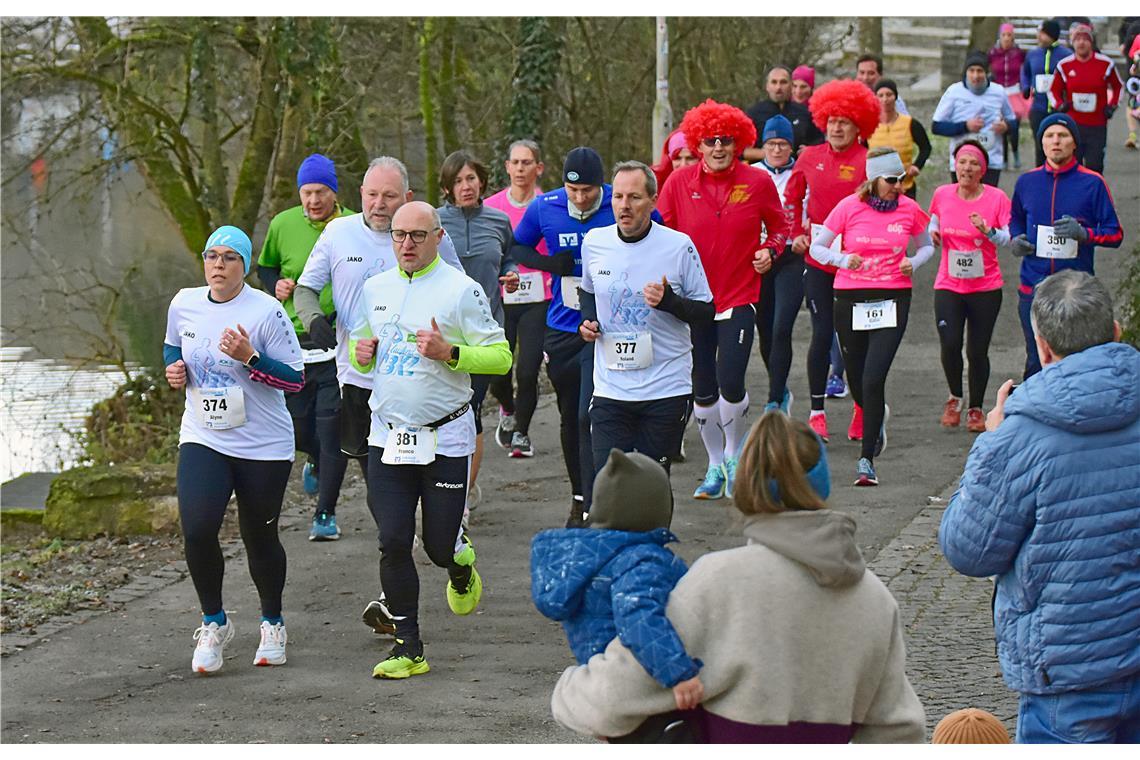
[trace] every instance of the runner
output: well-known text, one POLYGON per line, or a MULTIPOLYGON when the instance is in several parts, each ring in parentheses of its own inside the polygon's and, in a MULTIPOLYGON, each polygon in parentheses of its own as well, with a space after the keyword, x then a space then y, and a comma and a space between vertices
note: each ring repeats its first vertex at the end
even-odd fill
POLYGON ((511 257, 521 264, 552 273, 552 297, 547 316, 543 349, 547 356, 547 372, 556 392, 561 424, 561 446, 571 485, 572 495, 567 527, 581 526, 588 509, 594 474, 590 434, 589 405, 593 390, 593 353, 578 333, 581 316, 579 308, 579 287, 581 280, 580 240, 590 229, 614 225, 610 186, 605 183, 601 157, 590 147, 576 147, 567 154, 563 169, 563 187, 538 196, 528 207, 515 231, 515 244, 511 250, 511 257), (547 252, 543 256, 535 248, 541 240, 546 242, 547 252))
MULTIPOLYGON (((400 207, 412 199, 406 168, 397 158, 382 156, 371 161, 360 186, 362 213, 331 220, 319 238, 297 282, 294 297, 297 314, 317 344, 326 347, 336 347, 337 378, 341 388, 340 441, 341 451, 359 462, 367 480, 367 441, 370 413, 367 407, 373 379, 351 366, 348 343, 352 331, 365 329, 365 319, 359 300, 364 281, 375 274, 393 269, 397 261, 389 232, 393 216, 400 207), (331 283, 334 308, 338 315, 335 334, 322 315, 318 294, 331 283)), ((366 605, 361 619, 378 634, 391 634, 395 628, 384 606, 383 591, 366 605)), ((462 272, 462 267, 450 238, 445 235, 440 245, 440 255, 446 263, 462 272)))
MULTIPOLYGON (((337 202, 337 177, 334 162, 321 154, 311 154, 301 164, 296 175, 301 204, 280 212, 270 222, 258 261, 258 276, 265 290, 282 302, 297 332, 305 365, 305 386, 299 393, 286 393, 285 398, 293 423, 297 449, 307 454, 309 460, 302 470, 302 483, 307 494, 319 494, 309 536, 310 541, 338 540, 341 534, 334 511, 348 461, 339 446, 339 422, 340 394, 336 371, 335 350, 317 346, 296 314, 293 299, 294 288, 313 247, 330 219, 353 214, 337 202)), ((330 284, 320 292, 320 310, 330 324, 335 320, 330 284)))
MULTIPOLYGON (((502 327, 504 319, 500 282, 512 293, 517 291, 519 282, 518 267, 508 258, 513 239, 513 231, 509 218, 504 212, 483 205, 482 196, 489 174, 485 166, 466 151, 456 151, 446 157, 440 168, 439 183, 445 202, 438 210, 443 228, 455 244, 466 274, 480 284, 489 299, 492 316, 502 327)), ((468 480, 469 494, 469 507, 473 508, 481 499, 477 481, 483 453, 482 405, 491 379, 490 375, 475 374, 471 376, 473 394, 471 401, 475 424, 475 448, 468 480)))
POLYGON ((951 85, 942 96, 934 112, 932 130, 935 134, 950 137, 950 152, 949 167, 952 183, 957 181, 954 175, 954 152, 957 145, 967 139, 974 139, 983 145, 988 154, 988 170, 983 182, 997 188, 1003 163, 1003 137, 1010 130, 1015 128, 1015 117, 1002 87, 988 78, 989 61, 986 55, 978 51, 970 51, 966 57, 962 80, 951 85))
POLYGON ((1025 257, 1021 263, 1018 308, 1026 344, 1025 379, 1041 371, 1030 315, 1035 287, 1047 276, 1063 269, 1076 269, 1094 274, 1094 246, 1117 248, 1122 244, 1123 235, 1111 194, 1103 178, 1091 170, 1079 165, 1076 156, 1080 139, 1079 129, 1072 117, 1064 113, 1055 113, 1042 120, 1036 139, 1042 144, 1046 159, 1045 165, 1018 178, 1012 199, 1010 228, 1012 253, 1025 257))
POLYGON ((390 234, 399 251, 398 265, 364 282, 360 298, 372 335, 355 341, 353 358, 358 369, 374 378, 368 444, 369 506, 380 529, 382 583, 388 593, 388 604, 396 626, 396 643, 388 657, 374 666, 373 677, 399 679, 428 672, 418 621, 419 579, 412 553, 417 506, 422 500, 422 546, 433 563, 447 570, 446 599, 453 614, 467 615, 474 611, 482 595, 482 580, 475 566, 475 551, 462 526, 475 432, 470 371, 502 375, 510 366, 511 356, 502 328, 492 316, 490 300, 475 280, 444 265, 437 251, 444 234, 437 211, 424 202, 411 202, 400 207, 392 218, 390 234))
POLYGON ((1108 121, 1115 112, 1124 88, 1124 84, 1111 58, 1095 50, 1092 29, 1087 24, 1075 24, 1070 31, 1070 42, 1075 53, 1057 63, 1057 71, 1049 90, 1049 104, 1053 109, 1068 112, 1080 129, 1080 143, 1078 157, 1086 167, 1098 173, 1103 173, 1108 121))
POLYGON ((179 290, 170 303, 163 349, 166 379, 173 389, 186 389, 186 402, 179 435, 177 494, 187 564, 204 617, 194 636, 197 642, 192 661, 193 672, 210 673, 222 668, 225 647, 235 636, 235 624, 225 611, 222 598, 224 562, 218 536, 230 497, 236 493, 241 534, 261 606, 260 642, 254 660, 254 665, 285 665, 287 636, 281 609, 287 557, 278 537, 278 519, 294 456, 294 433, 282 391, 299 392, 304 385, 303 359, 297 337, 283 306, 271 296, 247 286, 243 279, 249 273, 252 245, 247 235, 237 227, 221 226, 210 235, 203 252, 206 286, 179 290))
MULTIPOLYGON (((798 158, 795 172, 803 174, 808 190, 806 215, 810 228, 793 239, 793 252, 804 256, 808 251, 812 236, 820 231, 824 220, 840 200, 855 192, 866 179, 865 168, 867 149, 858 141, 869 139, 877 127, 881 109, 878 100, 868 87, 849 80, 839 80, 823 85, 813 95, 809 105, 816 125, 826 130, 827 142, 823 145, 806 148, 798 158)), ((811 397, 809 425, 826 443, 829 438, 824 402, 828 389, 829 351, 835 338, 833 282, 837 268, 819 262, 814 257, 805 256, 804 290, 811 316, 812 334, 807 357, 807 373, 811 397)), ((849 438, 856 441, 862 437, 862 411, 856 404, 848 431, 849 438)))
MULTIPOLYGON (((500 412, 495 441, 514 458, 533 457, 535 452, 529 436, 529 426, 537 405, 539 371, 543 360, 542 345, 545 328, 545 317, 552 295, 551 274, 519 264, 520 288, 513 293, 503 292, 506 337, 513 353, 517 345, 517 355, 513 369, 518 388, 512 396, 512 371, 493 380, 489 389, 500 402, 500 412)), ((538 144, 530 140, 518 140, 511 144, 505 166, 510 180, 508 187, 484 200, 484 205, 501 210, 508 215, 513 229, 520 223, 526 208, 540 190, 538 181, 545 169, 538 144)), ((546 252, 545 242, 540 241, 537 251, 546 252)))
POLYGON ((594 471, 601 471, 614 448, 627 452, 637 451, 657 461, 669 472, 672 459, 678 454, 685 427, 688 401, 692 393, 693 355, 690 325, 712 325, 715 309, 701 260, 688 236, 651 221, 657 194, 656 180, 649 166, 635 160, 616 164, 613 176, 612 204, 616 225, 589 231, 582 241, 583 276, 581 337, 594 348, 593 400, 590 407, 594 471))
POLYGON ((929 139, 921 123, 909 115, 899 113, 896 109, 898 90, 895 81, 883 78, 878 82, 876 92, 881 108, 878 126, 867 143, 868 148, 883 147, 892 147, 898 152, 906 168, 907 176, 903 184, 903 192, 912 199, 916 198, 916 179, 923 169, 932 149, 929 139))
POLYGON ((775 260, 771 269, 762 276, 756 318, 761 357, 769 374, 769 392, 765 411, 779 409, 789 415, 794 394, 786 386, 792 359, 792 332, 803 298, 804 257, 792 251, 790 241, 803 232, 803 209, 806 192, 805 175, 793 171, 796 164, 793 149, 791 125, 783 116, 774 116, 766 122, 762 140, 765 151, 765 159, 753 165, 766 171, 775 185, 791 226, 791 232, 784 250, 775 260))
MULTIPOLYGON (((862 83, 874 93, 878 92, 878 84, 884 74, 883 61, 880 56, 868 53, 864 53, 857 60, 855 80, 862 83)), ((899 96, 896 100, 896 110, 902 114, 910 114, 903 98, 899 96)))
POLYGON ((967 326, 966 355, 969 361, 969 407, 966 415, 967 431, 984 432, 985 416, 982 407, 990 372, 988 349, 1001 305, 1003 281, 996 248, 1009 243, 1010 200, 1002 190, 981 183, 988 158, 980 143, 970 140, 959 144, 955 153, 957 184, 943 185, 935 190, 930 207, 930 233, 934 243, 942 252, 935 288, 934 312, 941 345, 941 360, 951 394, 943 409, 941 424, 946 427, 959 427, 963 402, 962 375, 962 348, 967 326))
POLYGON ((866 164, 867 179, 856 193, 842 200, 829 214, 819 235, 813 238, 810 254, 820 262, 840 267, 835 278, 835 322, 848 370, 852 396, 865 415, 865 428, 879 432, 875 438, 862 434, 861 455, 857 465, 857 486, 874 486, 879 484, 872 462, 886 448, 889 408, 885 403, 886 378, 908 323, 913 272, 935 253, 927 229, 929 218, 917 203, 900 193, 900 184, 906 175, 901 159, 892 148, 875 148, 868 153, 866 164), (843 235, 842 254, 831 249, 837 235, 843 235), (917 247, 914 257, 906 257, 907 246, 913 240, 917 247))
MULTIPOLYGON (((794 136, 794 148, 798 150, 802 145, 817 144, 823 142, 823 135, 812 122, 808 107, 792 100, 792 70, 785 66, 775 66, 767 72, 765 87, 767 98, 759 100, 751 106, 745 112, 754 124, 757 135, 762 135, 766 121, 776 115, 782 115, 792 124, 794 136)), ((758 161, 764 158, 762 142, 743 148, 743 160, 750 162, 758 161)))
POLYGON ((815 88, 815 68, 805 65, 795 67, 792 73, 792 83, 791 100, 806 107, 815 88))
POLYGON ((657 180, 658 188, 663 187, 665 181, 673 171, 683 166, 688 166, 698 162, 699 158, 690 151, 685 142, 685 137, 679 128, 671 132, 662 148, 662 153, 657 164, 651 167, 657 180))
MULTIPOLYGON (((1057 21, 1050 19, 1043 21, 1038 31, 1038 47, 1027 52, 1021 71, 1020 84, 1023 96, 1031 100, 1029 115, 1030 128, 1034 136, 1038 134, 1040 123, 1052 110, 1048 97, 1057 64, 1066 57, 1072 55, 1072 51, 1058 42, 1060 35, 1060 27, 1057 21)), ((1039 140, 1035 139, 1035 156, 1036 166, 1042 166, 1046 160, 1039 140)))
POLYGON ((1003 88, 1015 117, 1013 128, 1003 135, 1003 156, 1006 166, 1011 166, 1015 170, 1020 170, 1019 145, 1020 121, 1026 118, 1029 108, 1029 101, 1021 92, 1020 80, 1021 70, 1026 58, 1026 51, 1018 46, 1014 39, 1015 30, 1011 23, 1003 23, 999 28, 999 37, 994 47, 990 49, 988 55, 992 81, 1003 88), (1012 165, 1010 159, 1012 153, 1012 165))
POLYGON ((748 116, 733 106, 709 100, 687 112, 681 124, 689 148, 701 154, 701 163, 674 171, 661 191, 657 204, 666 225, 688 235, 695 244, 711 288, 717 313, 712 324, 692 324, 694 415, 709 459, 706 476, 693 495, 699 499, 718 499, 732 494, 740 444, 747 432, 749 400, 745 385, 745 374, 753 340, 757 296, 762 274, 771 268, 773 257, 783 250, 790 225, 773 182, 767 174, 736 159, 738 149, 756 143, 755 128, 748 116))

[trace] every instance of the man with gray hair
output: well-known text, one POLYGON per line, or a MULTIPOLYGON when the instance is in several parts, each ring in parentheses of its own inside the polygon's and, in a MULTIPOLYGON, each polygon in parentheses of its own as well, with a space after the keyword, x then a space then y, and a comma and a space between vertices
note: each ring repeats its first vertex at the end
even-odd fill
POLYGON ((993 615, 998 654, 1006 684, 1021 695, 1016 737, 1019 743, 1072 742, 1140 743, 1140 410, 1140 352, 1119 340, 1120 328, 1113 318, 1111 298, 1103 283, 1087 273, 1069 269, 1050 276, 1038 284, 1032 306, 1032 326, 1043 369, 1013 390, 1012 379, 1002 386, 984 432, 973 444, 960 484, 942 518, 939 540, 945 557, 956 570, 972 577, 998 576, 993 615))
MULTIPOLYGON (((337 377, 341 390, 340 443, 343 452, 366 468, 368 451, 367 446, 371 415, 368 403, 372 388, 372 376, 356 369, 350 361, 350 338, 368 337, 366 319, 359 299, 365 279, 397 266, 390 232, 393 218, 398 209, 413 198, 404 164, 394 157, 382 156, 371 161, 360 187, 362 213, 336 218, 328 223, 315 244, 292 293, 297 316, 317 345, 336 348, 337 377), (319 293, 331 282, 336 319, 335 334, 320 310, 319 293)), ((371 601, 364 611, 364 620, 378 633, 392 633, 395 629, 384 609, 382 599, 371 601)), ((462 267, 450 238, 445 233, 439 245, 439 252, 443 261, 462 272, 462 267)))
POLYGON ((657 180, 649 166, 633 160, 616 164, 613 177, 611 206, 617 224, 590 230, 582 240, 581 337, 593 346, 593 399, 589 408, 594 469, 600 472, 613 448, 628 452, 637 450, 669 469, 670 461, 678 454, 685 426, 686 408, 692 392, 692 344, 689 324, 711 323, 716 311, 700 257, 688 235, 651 221, 657 198, 657 180))

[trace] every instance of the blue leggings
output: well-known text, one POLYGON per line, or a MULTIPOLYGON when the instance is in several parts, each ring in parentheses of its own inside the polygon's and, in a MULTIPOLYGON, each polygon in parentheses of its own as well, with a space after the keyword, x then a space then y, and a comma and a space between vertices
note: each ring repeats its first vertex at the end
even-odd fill
POLYGON ((177 494, 187 563, 204 615, 213 615, 223 611, 222 592, 224 561, 218 537, 230 496, 236 492, 240 532, 247 554, 250 573, 258 591, 262 616, 272 618, 281 616, 282 596, 286 574, 286 555, 278 536, 278 519, 292 464, 289 460, 251 460, 227 456, 201 444, 185 443, 180 446, 177 473, 177 494))

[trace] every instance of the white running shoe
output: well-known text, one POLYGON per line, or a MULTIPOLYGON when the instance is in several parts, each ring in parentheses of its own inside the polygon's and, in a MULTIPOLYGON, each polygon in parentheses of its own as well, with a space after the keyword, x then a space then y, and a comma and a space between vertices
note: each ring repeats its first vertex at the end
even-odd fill
POLYGON ((286 656, 285 649, 287 641, 287 633, 283 623, 271 624, 266 621, 262 621, 260 627, 260 644, 255 655, 254 665, 258 666, 277 665, 282 665, 286 663, 286 656))
POLYGON ((203 624, 194 633, 193 637, 197 642, 192 661, 192 671, 199 673, 211 673, 220 669, 223 664, 223 655, 225 646, 232 640, 235 634, 235 629, 232 618, 228 617, 225 625, 219 627, 217 623, 203 624))

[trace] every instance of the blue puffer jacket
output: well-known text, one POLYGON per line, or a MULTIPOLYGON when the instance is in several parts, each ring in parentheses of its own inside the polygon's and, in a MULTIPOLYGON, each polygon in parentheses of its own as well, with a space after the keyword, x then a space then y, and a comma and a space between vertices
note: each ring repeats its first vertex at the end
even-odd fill
POLYGON ((579 664, 585 664, 591 656, 602 652, 617 635, 650 676, 667 688, 697 675, 702 664, 687 655, 683 644, 664 612, 671 592, 688 567, 664 545, 678 539, 667 529, 659 528, 648 533, 597 529, 556 529, 539 532, 533 539, 531 553, 531 592, 536 606, 543 615, 563 623, 572 651, 579 664))
POLYGON ((944 555, 956 570, 970 576, 998 575, 995 609, 995 634, 1005 682, 1021 693, 1048 694, 1089 688, 1140 672, 1140 352, 1124 343, 1108 343, 1070 355, 1026 380, 1005 403, 1005 419, 996 431, 981 434, 972 447, 960 485, 943 515, 939 538, 944 555))

